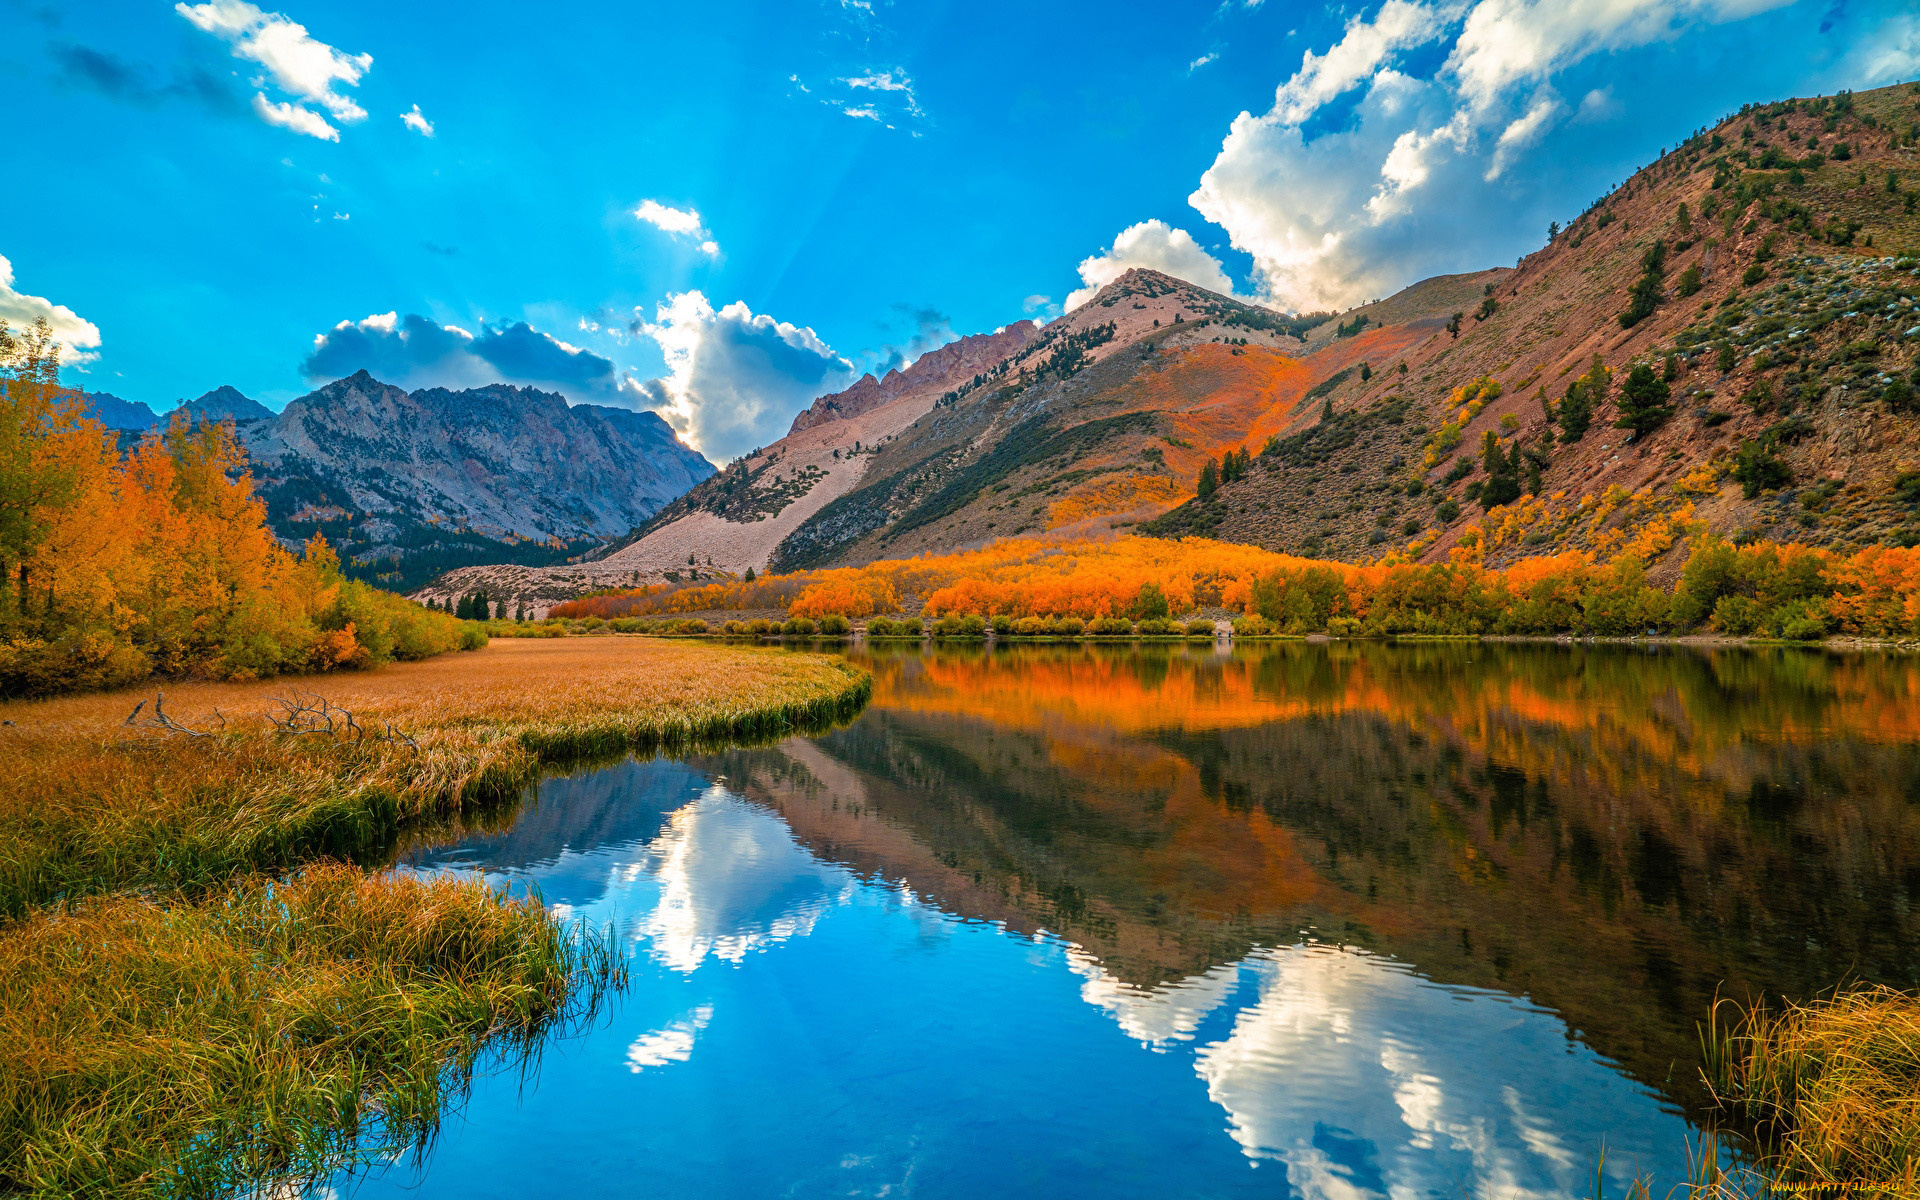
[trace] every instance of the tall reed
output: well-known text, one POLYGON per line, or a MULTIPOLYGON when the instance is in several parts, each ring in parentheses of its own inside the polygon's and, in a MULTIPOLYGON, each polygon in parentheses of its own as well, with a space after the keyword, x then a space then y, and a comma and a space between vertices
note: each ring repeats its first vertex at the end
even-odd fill
POLYGON ((1706 1079, 1717 1100, 1751 1125, 1760 1151, 1758 1168, 1771 1179, 1796 1190, 1824 1185, 1865 1195, 1920 1196, 1920 997, 1885 985, 1842 990, 1831 997, 1775 1009, 1758 1005, 1742 1008, 1723 1001, 1703 1033, 1706 1079))

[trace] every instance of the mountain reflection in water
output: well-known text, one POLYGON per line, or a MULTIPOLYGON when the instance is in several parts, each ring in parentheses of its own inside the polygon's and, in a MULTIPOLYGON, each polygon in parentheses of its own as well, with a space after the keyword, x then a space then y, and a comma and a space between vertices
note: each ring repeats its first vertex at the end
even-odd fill
POLYGON ((616 925, 634 949, 635 987, 598 1031, 551 1047, 534 1092, 485 1080, 423 1169, 355 1183, 435 1195, 870 1194, 1586 1196, 1603 1139, 1616 1187, 1639 1168, 1676 1180, 1698 1091, 1696 1025, 1715 994, 1808 996, 1848 978, 1916 984, 1914 892, 1920 885, 1920 679, 1911 660, 1802 652, 1285 644, 1257 649, 1044 647, 874 654, 875 702, 846 729, 672 764, 631 762, 544 783, 507 829, 413 855, 414 868, 496 872, 566 914, 616 925))

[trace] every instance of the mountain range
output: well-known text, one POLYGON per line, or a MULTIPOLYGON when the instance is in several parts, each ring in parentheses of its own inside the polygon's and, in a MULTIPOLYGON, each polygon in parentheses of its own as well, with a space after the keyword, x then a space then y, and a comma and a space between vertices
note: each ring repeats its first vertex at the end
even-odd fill
POLYGON ((961 549, 1009 535, 1194 534, 1353 563, 1392 554, 1439 562, 1460 548, 1494 565, 1571 549, 1607 556, 1630 547, 1660 580, 1678 572, 1688 528, 1833 546, 1920 542, 1920 257, 1920 83, 1753 106, 1692 135, 1589 207, 1514 266, 1430 279, 1343 314, 1296 317, 1145 269, 1132 270, 1044 329, 963 340, 967 361, 926 370, 914 399, 880 400, 873 384, 814 404, 789 435, 665 508, 636 536, 565 568, 489 576, 494 593, 546 596, 639 579, 786 571, 961 549))
MULTIPOLYGON (((474 563, 553 563, 592 550, 648 521, 660 507, 715 473, 712 463, 682 444, 657 414, 568 402, 560 394, 500 384, 457 392, 439 388, 409 391, 380 382, 364 371, 293 400, 278 415, 228 386, 178 406, 197 420, 229 421, 247 457, 272 530, 290 545, 324 533, 353 573, 401 589, 412 588, 451 568, 474 563)), ((89 413, 129 440, 162 424, 148 407, 103 393, 88 394, 89 413)))
MULTIPOLYGON (((1631 545, 1659 574, 1676 572, 1690 522, 1740 536, 1840 545, 1920 540, 1920 401, 1916 401, 1920 84, 1750 107, 1684 139, 1511 266, 1433 278, 1346 313, 1295 315, 1136 267, 1045 327, 1028 321, 964 338, 811 404, 780 440, 717 471, 652 415, 566 403, 559 395, 509 387, 403 392, 362 374, 327 385, 275 415, 227 388, 190 402, 195 411, 237 422, 278 533, 293 541, 322 529, 361 568, 435 599, 479 585, 535 608, 595 587, 811 568, 962 549, 1012 535, 1199 534, 1308 556, 1361 562, 1391 553, 1436 562, 1463 548, 1493 564, 1567 549, 1607 555, 1631 545)), ((145 408, 94 395, 101 418, 135 428, 145 408)))
MULTIPOLYGON (((195 419, 228 420, 238 423, 273 418, 274 412, 229 386, 223 385, 195 399, 182 401, 166 415, 170 418, 177 410, 195 419)), ((88 415, 110 429, 138 432, 158 429, 163 421, 146 403, 129 401, 105 392, 85 393, 88 415)))

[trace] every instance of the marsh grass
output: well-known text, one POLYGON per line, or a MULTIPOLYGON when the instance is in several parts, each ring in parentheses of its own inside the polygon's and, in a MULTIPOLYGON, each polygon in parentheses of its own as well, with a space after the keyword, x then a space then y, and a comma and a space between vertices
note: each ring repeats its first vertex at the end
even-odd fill
POLYGON ((1716 1099, 1750 1126, 1759 1151, 1757 1169, 1775 1184, 1797 1191, 1826 1185, 1860 1195, 1920 1196, 1920 997, 1884 985, 1839 991, 1829 998, 1777 1009, 1720 1002, 1702 1032, 1706 1080, 1716 1099))
POLYGON ((149 886, 190 892, 219 886, 238 872, 283 869, 315 858, 375 856, 409 824, 507 803, 545 769, 636 752, 675 751, 820 727, 856 712, 867 699, 870 677, 837 659, 767 650, 631 639, 592 642, 503 642, 481 652, 315 683, 312 692, 357 713, 363 723, 391 722, 413 742, 279 734, 264 717, 285 684, 199 685, 166 693, 166 711, 187 728, 215 729, 216 711, 227 719, 224 732, 200 739, 123 724, 140 696, 129 693, 0 706, 15 724, 0 731, 0 919, 12 920, 56 900, 149 886))
POLYGON ((428 1144, 446 1103, 461 1091, 483 1052, 510 1057, 530 1053, 557 1023, 587 1018, 621 969, 611 943, 598 934, 559 928, 536 903, 452 881, 369 875, 340 864, 324 864, 280 881, 245 879, 198 904, 172 905, 130 896, 93 898, 46 914, 0 938, 0 1162, 11 1185, 41 1195, 219 1196, 273 1178, 320 1179, 354 1163, 379 1161, 428 1144))
POLYGON ((166 712, 201 738, 126 723, 133 693, 0 706, 0 879, 0 1190, 51 1196, 223 1197, 276 1181, 307 1181, 423 1146, 483 1055, 523 1056, 558 1026, 586 1017, 623 974, 610 943, 475 882, 372 875, 333 859, 378 859, 403 831, 498 812, 543 771, 582 760, 783 735, 848 717, 866 701, 871 678, 839 660, 780 651, 626 640, 498 643, 479 653, 313 682, 311 689, 369 724, 391 722, 407 736, 392 740, 282 734, 264 716, 284 684, 204 684, 169 691, 166 712))

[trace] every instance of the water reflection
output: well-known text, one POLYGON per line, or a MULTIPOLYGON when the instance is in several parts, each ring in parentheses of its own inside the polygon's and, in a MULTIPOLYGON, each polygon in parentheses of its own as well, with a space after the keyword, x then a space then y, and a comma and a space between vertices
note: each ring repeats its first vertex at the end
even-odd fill
POLYGON ((1671 1182, 1683 1171, 1697 1021, 1714 990, 1807 995, 1848 976, 1914 983, 1920 820, 1914 664, 1901 659, 1469 646, 1400 648, 1295 646, 1236 652, 1048 649, 879 656, 871 710, 836 733, 681 763, 629 763, 544 784, 508 830, 414 856, 416 869, 490 872, 632 939, 637 983, 606 1029, 553 1050, 536 1094, 485 1084, 422 1176, 369 1181, 369 1192, 416 1186, 427 1195, 763 1194, 1477 1196, 1585 1196, 1603 1138, 1616 1188, 1641 1168, 1671 1182))

